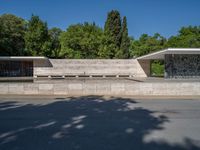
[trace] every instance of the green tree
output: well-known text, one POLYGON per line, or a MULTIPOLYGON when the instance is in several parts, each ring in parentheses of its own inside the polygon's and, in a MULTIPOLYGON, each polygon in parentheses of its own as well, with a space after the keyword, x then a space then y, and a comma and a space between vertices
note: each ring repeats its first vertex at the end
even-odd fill
POLYGON ((16 56, 20 55, 24 55, 25 43, 24 39, 24 35, 26 30, 26 23, 23 19, 11 14, 4 14, 0 16, 0 55, 5 56, 15 55, 16 56))
POLYGON ((127 21, 126 17, 123 18, 122 27, 122 37, 121 41, 120 50, 122 54, 122 55, 118 57, 120 58, 129 58, 129 53, 130 43, 130 39, 128 35, 127 21))
POLYGON ((42 48, 44 55, 51 58, 62 58, 64 57, 61 51, 60 36, 62 32, 63 31, 59 28, 53 27, 55 28, 53 28, 48 31, 49 37, 48 41, 45 42, 42 48))
POLYGON ((177 36, 173 36, 169 38, 167 43, 167 47, 173 47, 190 48, 196 48, 200 47, 200 26, 196 27, 198 26, 190 26, 186 27, 182 27, 179 31, 179 32, 177 36))
POLYGON ((112 58, 116 57, 115 56, 114 51, 116 50, 116 46, 114 40, 111 38, 110 38, 104 34, 103 34, 101 39, 101 43, 98 53, 98 57, 101 58, 107 59, 112 58))
POLYGON ((140 35, 142 36, 138 39, 140 40, 132 40, 130 50, 130 56, 132 57, 136 57, 140 56, 153 52, 160 50, 166 47, 166 42, 167 40, 162 36, 158 33, 157 33, 152 36, 150 36, 146 34, 140 35))
POLYGON ((32 16, 29 22, 28 21, 27 31, 25 35, 25 41, 27 53, 30 55, 44 55, 45 53, 43 48, 46 41, 47 42, 49 39, 47 23, 44 23, 39 17, 39 16, 32 15, 32 16))
POLYGON ((61 50, 63 54, 64 54, 66 58, 96 58, 98 57, 98 53, 101 45, 101 41, 103 32, 102 29, 95 25, 94 23, 92 24, 85 22, 87 23, 81 24, 71 25, 67 30, 67 31, 62 33, 61 36, 60 43, 61 41, 61 50))
MULTIPOLYGON (((104 33, 107 39, 109 39, 113 42, 110 43, 115 44, 111 47, 115 47, 113 52, 111 53, 113 53, 115 58, 118 57, 119 53, 122 53, 117 51, 121 50, 120 49, 121 41, 121 22, 120 13, 116 10, 112 10, 112 11, 108 13, 106 22, 105 23, 104 29, 104 33)), ((109 46, 104 46, 108 48, 111 46, 107 45, 109 46)), ((105 51, 109 51, 109 49, 105 49, 105 51)))

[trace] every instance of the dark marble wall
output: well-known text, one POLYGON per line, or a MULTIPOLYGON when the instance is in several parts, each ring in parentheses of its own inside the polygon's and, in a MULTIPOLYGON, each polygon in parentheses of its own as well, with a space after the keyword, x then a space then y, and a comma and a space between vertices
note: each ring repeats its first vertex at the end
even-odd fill
POLYGON ((195 55, 176 54, 174 55, 169 54, 165 55, 165 78, 200 78, 200 55, 195 55))

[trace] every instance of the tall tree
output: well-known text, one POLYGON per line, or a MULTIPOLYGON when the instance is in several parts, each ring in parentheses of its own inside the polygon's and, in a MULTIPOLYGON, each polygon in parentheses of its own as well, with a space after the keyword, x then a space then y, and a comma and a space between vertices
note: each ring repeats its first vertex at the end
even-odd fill
POLYGON ((130 39, 128 35, 127 21, 126 17, 123 18, 122 27, 122 34, 121 32, 122 36, 121 41, 120 50, 122 54, 120 57, 123 58, 129 58, 129 51, 130 43, 130 39))
POLYGON ((63 31, 59 28, 53 27, 55 28, 53 28, 48 31, 49 37, 48 41, 45 42, 42 48, 44 55, 51 58, 62 58, 64 57, 61 52, 60 36, 62 32, 63 31))
POLYGON ((85 22, 87 23, 82 24, 78 24, 69 26, 69 27, 65 33, 64 31, 61 35, 61 50, 63 54, 64 54, 66 58, 97 58, 98 56, 98 52, 101 45, 101 40, 103 32, 102 29, 95 25, 94 23, 92 24, 85 22))
POLYGON ((113 42, 111 43, 113 43, 115 48, 113 52, 111 53, 114 53, 114 57, 116 57, 118 54, 119 49, 120 51, 121 39, 121 22, 120 13, 116 10, 112 10, 112 11, 108 13, 106 23, 105 21, 104 31, 105 37, 106 35, 108 39, 113 40, 113 42))
POLYGON ((23 19, 11 14, 4 14, 0 16, 0 55, 5 56, 14 55, 16 56, 25 54, 24 53, 25 45, 24 36, 26 29, 26 23, 23 19))
POLYGON ((32 15, 32 16, 29 22, 28 23, 28 28, 26 33, 25 36, 26 49, 29 55, 44 55, 43 47, 46 41, 48 41, 49 37, 48 34, 48 30, 47 23, 43 22, 39 17, 39 16, 32 15))

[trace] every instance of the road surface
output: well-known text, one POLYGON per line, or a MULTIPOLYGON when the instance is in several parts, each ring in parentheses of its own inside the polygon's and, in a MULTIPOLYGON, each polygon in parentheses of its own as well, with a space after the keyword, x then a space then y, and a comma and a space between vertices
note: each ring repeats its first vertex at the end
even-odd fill
POLYGON ((39 97, 13 98, 0 98, 0 150, 85 150, 200 150, 200 100, 196 99, 158 99, 150 98, 141 100, 133 98, 105 97, 96 96, 81 96, 83 97, 51 98, 39 97))

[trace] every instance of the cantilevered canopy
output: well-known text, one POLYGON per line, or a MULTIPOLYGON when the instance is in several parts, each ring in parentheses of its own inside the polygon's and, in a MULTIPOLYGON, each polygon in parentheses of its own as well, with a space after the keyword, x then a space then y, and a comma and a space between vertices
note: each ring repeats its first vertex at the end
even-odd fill
POLYGON ((47 59, 47 57, 41 56, 0 56, 0 60, 43 60, 47 59))
POLYGON ((200 48, 170 48, 166 49, 159 51, 146 55, 136 58, 139 60, 157 60, 155 59, 160 60, 164 60, 165 55, 168 54, 200 54, 200 48))

